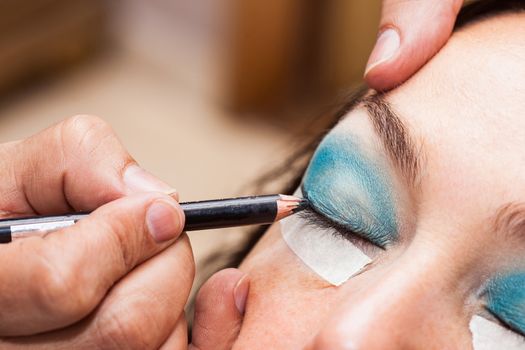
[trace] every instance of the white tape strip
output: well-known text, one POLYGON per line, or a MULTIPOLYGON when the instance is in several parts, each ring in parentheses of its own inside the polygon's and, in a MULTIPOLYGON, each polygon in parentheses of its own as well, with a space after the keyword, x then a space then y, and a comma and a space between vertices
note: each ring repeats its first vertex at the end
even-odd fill
POLYGON ((469 326, 472 336, 474 350, 498 350, 502 349, 509 350, 521 350, 525 349, 525 339, 521 336, 496 323, 476 315, 472 317, 469 326))
POLYGON ((332 284, 338 286, 345 282, 353 275, 358 272, 372 260, 349 241, 341 237, 335 235, 331 230, 313 227, 309 225, 298 215, 293 215, 280 221, 282 235, 284 240, 292 251, 309 267, 322 278, 332 284))

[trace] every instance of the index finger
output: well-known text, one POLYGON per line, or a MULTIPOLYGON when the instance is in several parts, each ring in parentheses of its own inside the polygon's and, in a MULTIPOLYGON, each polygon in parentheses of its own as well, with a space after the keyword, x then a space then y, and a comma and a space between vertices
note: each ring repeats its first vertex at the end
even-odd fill
POLYGON ((83 211, 92 210, 103 204, 127 194, 144 191, 175 192, 172 188, 141 169, 123 146, 109 125, 101 119, 93 116, 80 115, 68 119, 24 140, 9 143, 0 146, 0 177, 2 181, 0 185, 0 216, 6 216, 63 213, 70 211, 83 211))

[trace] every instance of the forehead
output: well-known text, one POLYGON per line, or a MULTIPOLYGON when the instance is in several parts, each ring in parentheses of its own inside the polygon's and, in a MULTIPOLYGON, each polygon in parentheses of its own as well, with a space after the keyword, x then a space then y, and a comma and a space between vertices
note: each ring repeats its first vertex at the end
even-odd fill
POLYGON ((525 14, 505 14, 474 24, 456 33, 436 57, 432 60, 417 74, 405 84, 391 93, 389 99, 404 117, 413 120, 424 133, 426 124, 429 128, 463 129, 467 127, 479 132, 484 131, 484 136, 490 140, 505 133, 525 140, 525 132, 519 132, 525 124, 525 64, 525 42, 522 37, 525 32, 525 14), (489 124, 493 130, 486 129, 489 124))
POLYGON ((476 132, 482 132, 490 140, 504 133, 525 140, 525 132, 520 132, 525 124, 525 64, 525 42, 522 37, 525 32, 525 14, 505 14, 474 24, 456 33, 435 58, 430 61, 423 69, 405 84, 392 92, 388 98, 400 114, 414 123, 424 133, 428 128, 454 130, 468 128, 476 132), (491 126, 491 131, 485 126, 491 126))
POLYGON ((525 42, 522 38, 525 31, 525 14, 505 14, 473 24, 456 33, 438 55, 404 85, 392 91, 387 98, 418 142, 426 158, 426 194, 430 193, 434 199, 441 199, 445 206, 455 202, 462 206, 460 212, 464 214, 470 208, 464 203, 477 201, 468 205, 473 212, 489 214, 505 202, 521 201, 525 196, 525 87, 525 42))

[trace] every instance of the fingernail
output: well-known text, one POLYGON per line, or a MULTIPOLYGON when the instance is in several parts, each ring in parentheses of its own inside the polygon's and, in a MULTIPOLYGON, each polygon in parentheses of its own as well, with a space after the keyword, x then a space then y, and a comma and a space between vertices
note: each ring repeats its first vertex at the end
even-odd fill
POLYGON ((160 180, 137 165, 131 165, 125 170, 123 178, 125 183, 127 187, 132 193, 143 192, 161 192, 172 196, 176 194, 176 190, 164 182, 160 180))
POLYGON ((369 58, 365 71, 365 76, 375 67, 393 57, 398 50, 400 46, 400 38, 399 34, 396 30, 392 28, 388 28, 380 33, 374 48, 369 58))
POLYGON ((233 292, 234 294, 234 298, 236 307, 241 315, 243 315, 245 311, 246 302, 249 290, 250 281, 248 277, 248 275, 244 275, 237 283, 235 287, 233 292))
POLYGON ((150 204, 146 214, 146 222, 149 232, 157 243, 160 243, 171 240, 179 236, 182 231, 184 224, 184 215, 180 207, 177 202, 166 199, 159 199, 150 204))

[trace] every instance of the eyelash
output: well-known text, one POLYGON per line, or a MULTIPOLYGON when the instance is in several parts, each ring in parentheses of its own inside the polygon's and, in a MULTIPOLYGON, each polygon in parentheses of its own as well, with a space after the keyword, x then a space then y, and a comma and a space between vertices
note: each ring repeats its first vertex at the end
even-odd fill
POLYGON ((309 225, 322 229, 331 229, 336 231, 337 233, 345 238, 349 235, 356 235, 356 233, 352 231, 347 228, 342 226, 335 223, 325 216, 315 211, 311 208, 306 208, 298 214, 301 218, 305 220, 309 225))
POLYGON ((330 230, 335 235, 350 241, 351 243, 355 245, 367 255, 375 255, 378 249, 383 249, 367 239, 363 237, 363 235, 349 229, 330 220, 330 219, 311 208, 306 208, 306 209, 297 214, 302 219, 309 225, 324 230, 330 230))

